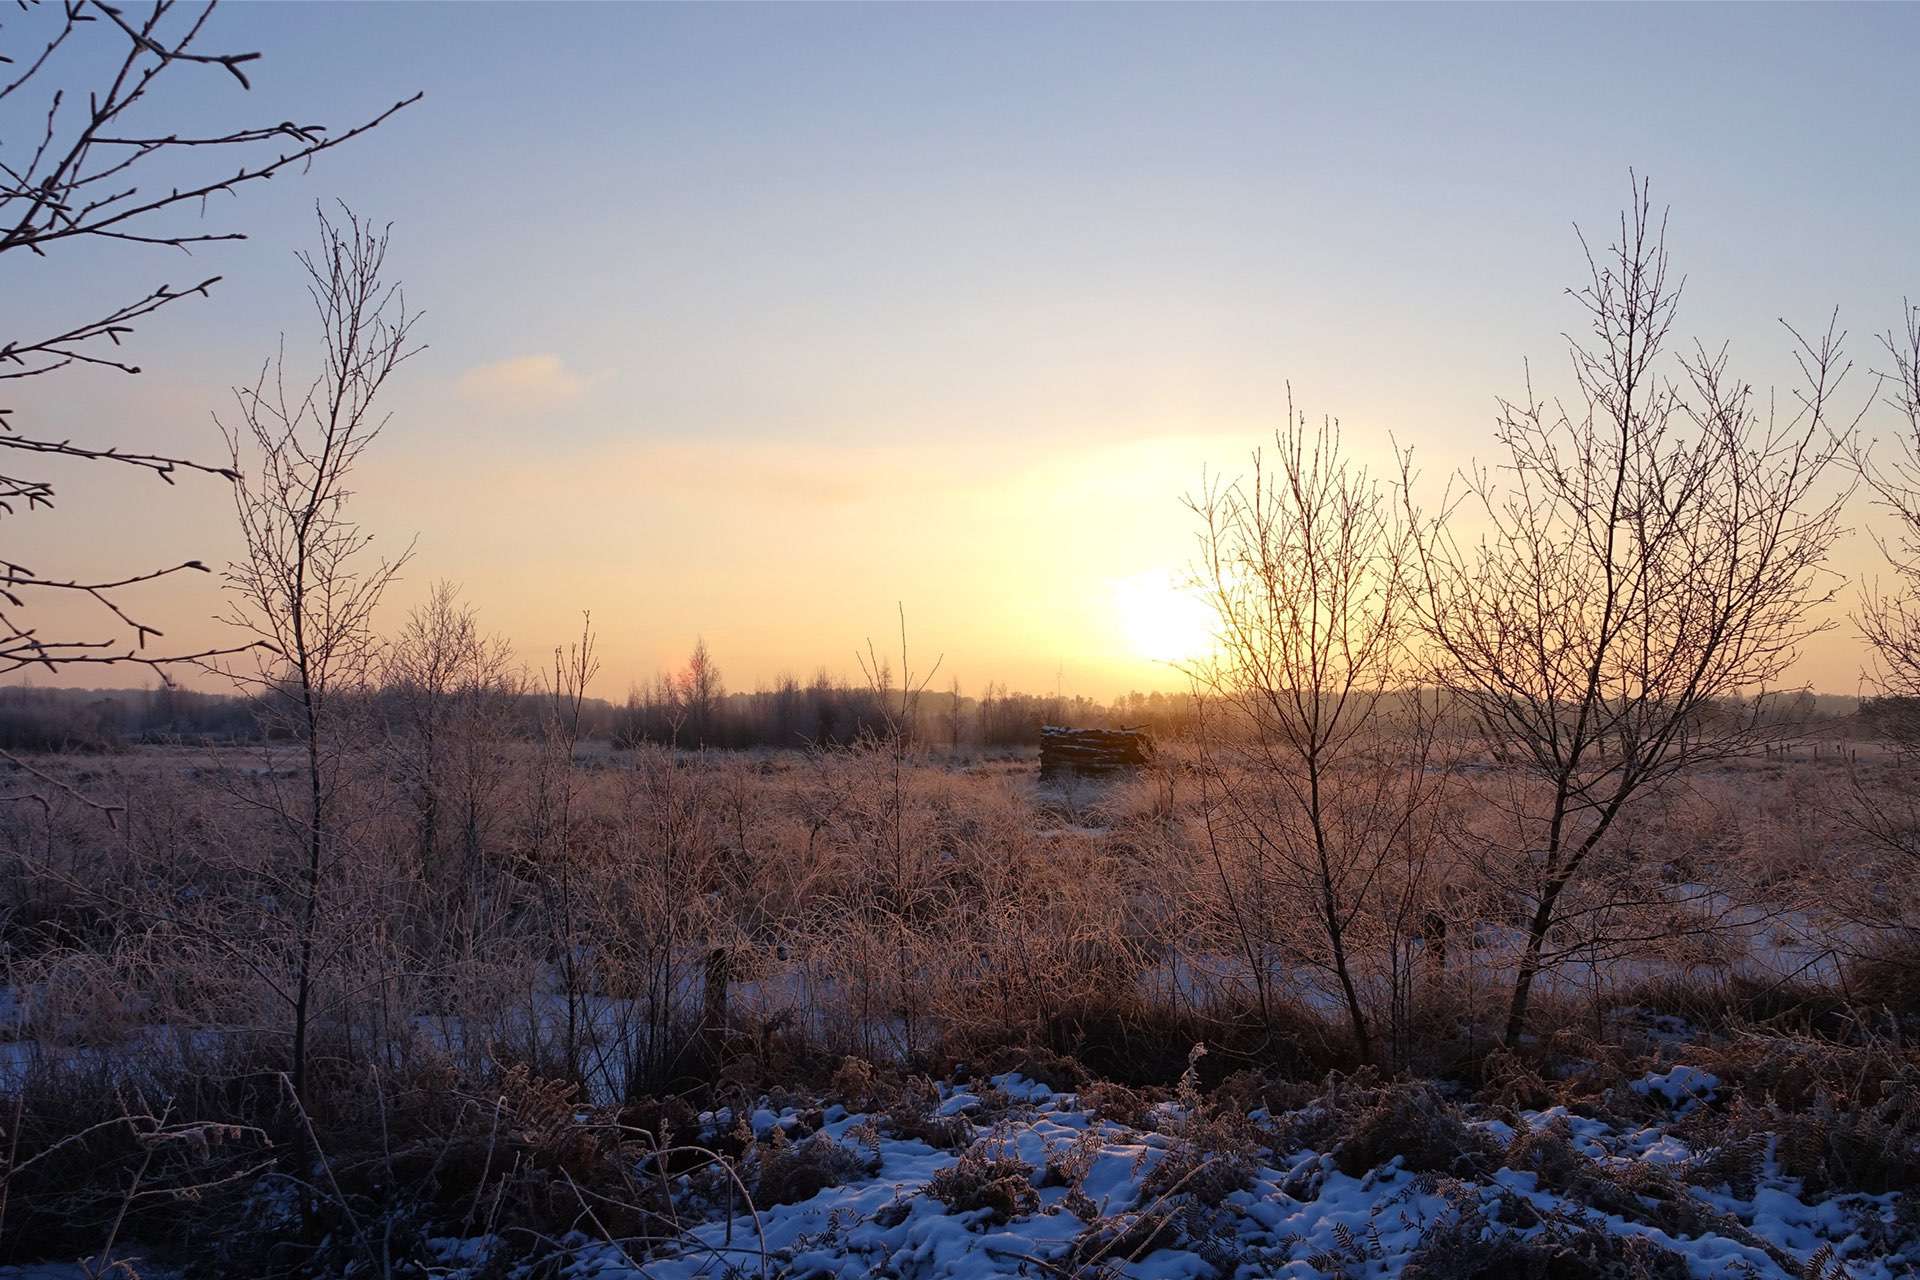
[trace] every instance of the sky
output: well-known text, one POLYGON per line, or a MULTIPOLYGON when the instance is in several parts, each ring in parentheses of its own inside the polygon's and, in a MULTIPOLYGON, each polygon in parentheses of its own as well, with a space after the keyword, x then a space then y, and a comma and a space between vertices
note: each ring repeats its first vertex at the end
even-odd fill
MULTIPOLYGON (((1193 625, 1172 584, 1191 560, 1194 521, 1180 504, 1208 472, 1234 474, 1294 403, 1341 421, 1348 448, 1379 463, 1410 443, 1428 481, 1492 453, 1495 397, 1520 392, 1524 360, 1557 377, 1582 265, 1575 223, 1606 237, 1638 171, 1672 213, 1668 244, 1687 284, 1677 332, 1731 345, 1733 363, 1756 385, 1792 384, 1791 345, 1778 320, 1819 328, 1837 306, 1862 369, 1920 281, 1920 174, 1903 141, 1919 111, 1920 6, 668 5, 251 3, 217 11, 209 42, 262 53, 246 92, 220 71, 184 76, 150 110, 176 128, 294 119, 343 128, 418 90, 425 98, 367 137, 206 211, 251 238, 181 257, 134 245, 0 264, 0 315, 69 314, 157 285, 222 274, 211 299, 182 304, 130 339, 142 376, 72 371, 12 387, 21 430, 211 458, 222 450, 213 418, 285 338, 295 366, 313 346, 294 250, 312 241, 314 201, 338 199, 393 227, 391 257, 429 346, 391 386, 391 424, 358 473, 353 510, 381 547, 415 551, 386 608, 390 623, 444 578, 536 664, 591 612, 604 663, 595 693, 616 698, 705 639, 734 689, 821 668, 849 675, 868 635, 886 644, 904 607, 917 667, 944 654, 939 680, 1101 696, 1184 684, 1165 660, 1193 625)), ((165 485, 92 467, 69 477, 61 510, 10 523, 8 555, 44 572, 109 572, 196 557, 218 566, 239 551, 230 502, 218 481, 165 485)), ((147 587, 136 601, 183 648, 223 640, 217 580, 147 587)), ((1853 691, 1863 659, 1841 612, 1800 670, 1822 690, 1853 691)), ((1856 534, 1835 565, 1867 574, 1872 545, 1856 534)))

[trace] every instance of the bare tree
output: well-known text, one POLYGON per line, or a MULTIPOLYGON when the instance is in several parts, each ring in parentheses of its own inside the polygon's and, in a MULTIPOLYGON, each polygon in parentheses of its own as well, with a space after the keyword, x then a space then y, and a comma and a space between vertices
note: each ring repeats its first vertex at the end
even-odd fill
POLYGON ((1186 666, 1200 696, 1204 826, 1226 906, 1267 1017, 1268 960, 1275 941, 1336 981, 1360 1058, 1372 1061, 1375 1042, 1356 974, 1354 934, 1426 796, 1419 700, 1401 688, 1408 666, 1410 542, 1384 490, 1342 454, 1337 426, 1310 429, 1289 403, 1286 425, 1276 433, 1273 467, 1256 451, 1250 480, 1208 484, 1187 502, 1201 522, 1197 576, 1216 617, 1217 655, 1186 666))
POLYGON ((482 633, 475 609, 461 602, 459 588, 451 582, 436 583, 425 603, 411 611, 382 657, 382 698, 394 763, 404 774, 418 822, 419 853, 428 862, 439 852, 451 786, 453 739, 461 721, 474 711, 473 704, 511 685, 512 653, 506 642, 482 633))
POLYGON ((963 733, 964 723, 962 688, 959 678, 955 676, 950 681, 948 692, 947 722, 949 742, 949 755, 958 756, 963 733))
POLYGON ((348 515, 349 478, 385 424, 375 405, 391 374, 418 349, 410 337, 414 321, 397 286, 386 279, 387 234, 343 210, 344 223, 320 215, 318 251, 300 254, 324 342, 321 372, 304 386, 290 382, 284 348, 251 387, 236 389, 237 423, 223 424, 238 481, 234 491, 245 556, 225 574, 233 603, 227 621, 260 644, 256 666, 219 668, 257 696, 267 716, 301 747, 300 794, 278 796, 277 817, 297 855, 288 881, 295 917, 287 995, 291 1021, 291 1084, 302 1105, 307 1101, 309 1037, 317 982, 331 955, 320 946, 329 926, 328 879, 347 853, 339 811, 353 740, 345 726, 357 695, 365 695, 378 669, 373 613, 407 555, 381 560, 370 553, 371 536, 348 515))
POLYGON ((1903 330, 1883 333, 1881 343, 1892 363, 1881 376, 1887 405, 1902 419, 1897 455, 1885 465, 1863 456, 1860 469, 1877 503, 1894 524, 1893 537, 1879 537, 1879 546, 1897 584, 1892 595, 1870 588, 1864 592, 1854 615, 1875 659, 1874 685, 1881 694, 1901 698, 1920 698, 1920 307, 1909 303, 1904 306, 1903 330))
MULTIPOLYGON (((587 986, 582 960, 587 890, 577 832, 575 760, 582 734, 586 692, 598 672, 590 614, 583 616, 580 640, 564 648, 555 647, 552 671, 545 679, 541 749, 537 756, 531 800, 530 840, 527 852, 542 898, 565 1000, 563 1056, 566 1079, 583 1082, 588 1027, 582 1024, 587 986)), ((536 1037, 543 1020, 537 1007, 530 1014, 536 1037)))
POLYGON ((414 819, 415 881, 428 898, 421 905, 421 945, 468 942, 479 928, 482 837, 495 807, 492 795, 503 773, 500 749, 522 681, 507 642, 482 632, 475 610, 461 601, 454 583, 436 583, 425 603, 411 612, 382 657, 380 701, 389 770, 406 795, 414 819))
POLYGON ((686 745, 698 747, 718 744, 715 740, 721 701, 725 696, 725 687, 721 673, 704 640, 700 636, 689 658, 687 666, 676 682, 679 703, 684 715, 684 728, 687 734, 686 745))
POLYGON ((868 770, 850 808, 867 810, 864 826, 871 842, 872 874, 864 880, 857 895, 856 980, 864 1008, 883 987, 878 960, 881 947, 891 943, 893 1014, 899 1019, 903 1052, 911 1059, 924 1021, 925 1001, 915 960, 917 915, 923 910, 928 890, 928 860, 935 855, 910 831, 909 772, 917 754, 915 731, 921 697, 945 659, 941 654, 923 676, 912 669, 903 604, 898 605, 900 661, 897 690, 891 662, 881 657, 871 638, 856 658, 880 712, 881 728, 862 731, 849 756, 868 770))
MULTIPOLYGON (((418 98, 417 94, 342 132, 290 120, 202 135, 168 123, 158 107, 176 82, 199 71, 225 73, 241 91, 250 88, 246 69, 260 54, 213 50, 203 38, 215 5, 188 6, 162 0, 140 13, 98 0, 60 0, 46 5, 20 5, 0 50, 0 135, 0 255, 17 249, 41 257, 114 243, 189 251, 204 244, 245 238, 239 231, 209 229, 187 219, 205 211, 209 199, 308 165, 314 157, 372 129, 418 98), (69 66, 83 68, 92 84, 62 85, 59 78, 69 66)), ((163 634, 123 605, 124 589, 208 566, 198 560, 100 577, 80 577, 0 559, 0 672, 72 664, 142 663, 166 679, 166 665, 236 652, 153 654, 146 645, 163 634), (79 635, 46 634, 35 610, 59 597, 80 598, 98 609, 98 622, 79 635)), ((221 279, 216 274, 179 286, 168 283, 126 290, 127 300, 90 315, 18 317, 29 331, 0 336, 0 380, 34 378, 79 366, 138 374, 124 347, 137 325, 186 297, 205 296, 221 279)), ((0 448, 36 457, 114 463, 148 472, 171 485, 182 471, 237 479, 230 465, 168 456, 106 440, 81 441, 67 424, 37 436, 18 433, 11 409, 0 407, 0 448)), ((9 470, 0 474, 0 517, 13 518, 56 504, 54 481, 9 470)))
POLYGON ((1725 349, 1668 357, 1667 344, 1681 285, 1669 276, 1664 217, 1655 215, 1642 182, 1609 250, 1588 255, 1589 283, 1574 294, 1588 317, 1588 336, 1569 340, 1574 397, 1570 405, 1535 398, 1500 403, 1501 468, 1472 472, 1417 531, 1424 620, 1436 680, 1471 719, 1494 766, 1480 799, 1503 814, 1512 832, 1507 861, 1488 865, 1523 929, 1505 1032, 1509 1044, 1521 1037, 1537 976, 1573 956, 1593 956, 1633 938, 1624 905, 1671 906, 1665 890, 1608 837, 1631 805, 1689 768, 1751 750, 1759 739, 1782 732, 1768 690, 1786 674, 1802 641, 1827 626, 1814 613, 1834 592, 1822 572, 1846 495, 1822 484, 1850 423, 1833 422, 1833 400, 1847 369, 1834 328, 1813 342, 1794 335, 1807 385, 1790 411, 1756 403, 1752 387, 1729 374, 1725 349))
POLYGON ((1913 969, 1920 963, 1920 841, 1920 796, 1912 766, 1920 743, 1920 306, 1904 303, 1901 327, 1879 337, 1889 365, 1878 373, 1882 401, 1899 419, 1893 457, 1884 461, 1863 445, 1854 461, 1877 506, 1892 524, 1892 533, 1874 535, 1894 583, 1889 590, 1870 582, 1863 587, 1852 617, 1868 646, 1872 665, 1865 678, 1875 695, 1862 703, 1863 715, 1894 748, 1894 758, 1881 770, 1850 770, 1850 784, 1833 813, 1839 827, 1856 837, 1858 854, 1824 878, 1812 910, 1829 922, 1828 943, 1842 955, 1913 969))

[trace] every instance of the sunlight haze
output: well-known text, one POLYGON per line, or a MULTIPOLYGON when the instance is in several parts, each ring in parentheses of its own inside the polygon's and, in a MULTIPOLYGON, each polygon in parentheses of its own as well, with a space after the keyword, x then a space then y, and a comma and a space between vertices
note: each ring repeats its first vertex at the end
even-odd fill
MULTIPOLYGON (((867 637, 892 637, 903 606, 914 650, 972 691, 990 681, 1100 696, 1184 684, 1166 660, 1190 656, 1206 628, 1178 592, 1195 528, 1180 500, 1209 473, 1237 474, 1287 410, 1341 419, 1348 448, 1387 479, 1397 439, 1432 485, 1492 449, 1495 396, 1566 388, 1562 335, 1582 320, 1562 291, 1582 278, 1576 221, 1604 245, 1637 170, 1671 213, 1670 248, 1687 284, 1675 338, 1731 342, 1735 369, 1788 396, 1795 367, 1780 317, 1817 330, 1837 305, 1864 395, 1874 333, 1896 324, 1915 275, 1920 172, 1885 134, 1913 116, 1914 7, 1258 7, 397 5, 235 5, 218 15, 227 43, 261 51, 249 94, 224 77, 199 77, 188 111, 277 121, 295 107, 344 125, 419 89, 426 97, 368 137, 207 213, 249 230, 245 243, 197 246, 191 259, 137 246, 19 269, 10 306, 107 297, 133 282, 226 279, 128 339, 146 374, 78 371, 53 388, 18 383, 22 417, 84 425, 143 448, 217 460, 231 385, 252 379, 285 330, 294 367, 307 368, 311 335, 293 251, 309 242, 314 202, 338 198, 393 227, 391 259, 428 344, 386 393, 393 422, 359 469, 352 510, 381 547, 415 551, 382 616, 396 619, 438 579, 457 581, 486 624, 537 662, 591 611, 605 659, 595 693, 617 698, 706 639, 732 688, 852 666, 867 637)), ((238 546, 220 481, 87 474, 87 496, 24 525, 18 558, 114 573, 136 560, 226 562, 238 546)), ((140 589, 171 646, 218 643, 218 584, 206 578, 140 589)), ((1801 671, 1820 688, 1851 693, 1862 661, 1845 613, 1851 582, 1801 671)), ((1876 562, 1856 536, 1833 567, 1856 577, 1876 562)))

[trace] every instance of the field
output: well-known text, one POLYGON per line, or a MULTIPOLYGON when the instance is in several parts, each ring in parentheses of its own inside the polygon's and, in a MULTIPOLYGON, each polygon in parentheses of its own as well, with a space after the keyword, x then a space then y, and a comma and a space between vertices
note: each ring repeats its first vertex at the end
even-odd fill
POLYGON ((473 720, 421 747, 363 732, 327 772, 338 837, 309 883, 298 805, 305 753, 284 745, 31 757, 42 802, 9 807, 0 1081, 11 1153, 0 1263, 122 1259, 143 1274, 1140 1276, 1904 1276, 1920 1259, 1920 1226, 1899 1193, 1920 1170, 1920 1065, 1907 1037, 1914 1006, 1908 885, 1861 813, 1902 813, 1901 758, 1832 736, 1697 770, 1643 805, 1554 935, 1523 1035, 1502 1045, 1520 943, 1505 803, 1525 781, 1463 745, 1435 757, 1417 830, 1370 863, 1342 933, 1366 1051, 1301 880, 1219 808, 1219 763, 1191 743, 1165 743, 1154 767, 1113 779, 1040 782, 1031 753, 935 750, 900 734, 818 751, 694 752, 491 733, 473 720))

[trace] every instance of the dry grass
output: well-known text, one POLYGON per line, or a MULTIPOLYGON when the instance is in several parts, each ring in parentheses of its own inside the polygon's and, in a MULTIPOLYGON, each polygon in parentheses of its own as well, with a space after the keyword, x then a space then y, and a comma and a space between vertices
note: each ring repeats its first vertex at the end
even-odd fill
MULTIPOLYGON (((1389 1156, 1441 1177, 1489 1159, 1446 1095, 1408 1077, 1450 1076, 1501 1108, 1630 1106, 1608 1090, 1663 1052, 1663 1015, 1717 1038, 1699 1057, 1742 1102, 1693 1117, 1709 1156, 1691 1176, 1737 1178, 1758 1134, 1778 1134, 1784 1159, 1813 1186, 1896 1187, 1914 1179, 1910 962, 1894 948, 1800 975, 1766 972, 1752 956, 1781 928, 1811 948, 1858 915, 1859 899, 1815 892, 1846 833, 1824 806, 1845 790, 1839 766, 1756 762, 1695 779, 1632 828, 1667 885, 1711 875, 1766 888, 1772 912, 1751 928, 1614 946, 1605 963, 1544 991, 1538 1008, 1555 1033, 1491 1055, 1504 1007, 1493 936, 1513 910, 1488 888, 1498 824, 1466 802, 1463 780, 1442 801, 1454 826, 1420 883, 1383 885, 1449 924, 1415 937, 1369 907, 1352 934, 1361 993, 1391 1059, 1366 1072, 1325 999, 1324 975, 1278 931, 1265 938, 1275 986, 1260 998, 1234 921, 1255 905, 1278 917, 1301 903, 1229 901, 1203 841, 1193 777, 1176 744, 1155 772, 1064 795, 1038 791, 1019 765, 954 766, 882 744, 773 759, 640 749, 554 766, 534 745, 506 739, 465 742, 443 776, 455 791, 474 781, 468 824, 442 823, 424 850, 415 806, 384 749, 352 760, 339 871, 322 906, 328 967, 317 984, 310 1121, 342 1180, 318 1211, 366 1218, 399 1185, 424 1219, 483 1210, 538 1235, 575 1225, 586 1193, 611 1230, 666 1231, 656 1190, 612 1172, 629 1142, 689 1142, 696 1111, 783 1086, 872 1113, 888 1132, 966 1151, 970 1129, 939 1111, 929 1077, 1019 1071, 1129 1126, 1173 1124, 1159 1189, 1202 1208, 1233 1191, 1258 1148, 1304 1142, 1359 1170, 1389 1156), (1289 1135, 1253 1132, 1249 1112, 1294 1110, 1289 1135), (541 810, 562 782, 570 809, 563 841, 541 810), (599 1125, 578 1149, 565 1146, 582 1114, 599 1125)), ((292 1121, 282 1092, 291 911, 273 808, 284 748, 234 757, 149 749, 49 765, 127 806, 118 824, 64 796, 2 812, 0 961, 17 1000, 0 1034, 35 1045, 26 1078, 5 1083, 22 1160, 119 1112, 131 1089, 182 1119, 253 1126, 284 1159, 292 1121)), ((87 1246, 134 1150, 124 1143, 74 1162, 64 1197, 22 1174, 0 1233, 0 1258, 47 1239, 87 1246)), ((741 1142, 722 1152, 783 1198, 854 1173, 860 1157, 798 1135, 780 1152, 741 1142)), ((996 1174, 958 1198, 990 1208, 1024 1201, 996 1174)), ((1145 1220, 1115 1228, 1131 1245, 1181 1225, 1145 1220)), ((1672 909, 1620 918, 1670 932, 1672 909)), ((204 1212, 252 1221, 213 1191, 204 1212)))

